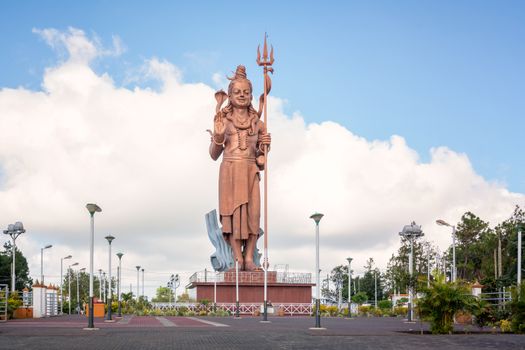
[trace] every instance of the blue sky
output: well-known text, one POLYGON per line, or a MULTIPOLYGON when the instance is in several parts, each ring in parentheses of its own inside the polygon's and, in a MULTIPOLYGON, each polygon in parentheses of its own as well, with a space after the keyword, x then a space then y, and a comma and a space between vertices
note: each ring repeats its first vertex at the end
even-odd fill
POLYGON ((104 45, 110 46, 113 34, 119 36, 127 49, 120 57, 105 57, 93 62, 97 72, 108 72, 119 85, 134 86, 128 78, 147 58, 156 57, 170 61, 182 70, 184 81, 212 83, 212 75, 217 72, 228 74, 239 64, 245 64, 257 91, 261 91, 255 63, 256 48, 267 31, 276 51, 273 94, 288 101, 286 112, 300 111, 308 123, 333 119, 366 139, 388 139, 393 133, 405 137, 409 146, 417 150, 423 160, 427 160, 432 147, 445 146, 468 155, 478 173, 488 179, 506 183, 511 191, 525 192, 525 162, 522 153, 525 106, 525 3, 520 1, 322 1, 263 2, 257 2, 188 2, 88 1, 82 2, 50 1, 13 1, 0 4, 0 88, 22 86, 34 90, 39 89, 44 68, 56 65, 57 56, 32 29, 52 28, 64 30, 71 26, 98 36, 104 45))

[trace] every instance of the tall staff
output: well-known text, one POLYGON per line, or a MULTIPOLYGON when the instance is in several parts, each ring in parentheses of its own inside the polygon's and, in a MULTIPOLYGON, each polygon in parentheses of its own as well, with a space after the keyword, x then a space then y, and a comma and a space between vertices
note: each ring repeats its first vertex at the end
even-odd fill
MULTIPOLYGON (((268 323, 267 316, 267 285, 268 255, 268 230, 267 205, 268 163, 268 146, 264 144, 264 162, 265 166, 264 177, 264 260, 263 264, 264 274, 264 306, 263 321, 268 323)), ((263 109, 265 130, 267 134, 268 127, 267 118, 267 96, 271 89, 271 80, 267 72, 273 73, 272 65, 274 61, 273 52, 273 46, 271 46, 270 54, 268 57, 267 36, 265 32, 262 60, 261 59, 260 46, 258 46, 257 53, 257 64, 263 67, 264 82, 263 109)))

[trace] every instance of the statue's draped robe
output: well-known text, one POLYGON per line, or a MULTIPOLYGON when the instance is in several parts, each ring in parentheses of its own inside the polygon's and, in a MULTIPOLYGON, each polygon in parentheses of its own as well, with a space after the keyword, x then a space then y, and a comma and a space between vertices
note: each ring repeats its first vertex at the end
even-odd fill
POLYGON ((210 156, 216 160, 223 152, 223 157, 219 174, 219 211, 223 234, 232 234, 232 238, 246 240, 252 234, 257 236, 259 232, 260 210, 259 167, 256 163, 256 157, 262 154, 259 149, 259 138, 264 130, 264 124, 259 119, 250 129, 237 129, 230 120, 223 118, 226 126, 224 145, 218 145, 212 142, 210 146, 210 156))

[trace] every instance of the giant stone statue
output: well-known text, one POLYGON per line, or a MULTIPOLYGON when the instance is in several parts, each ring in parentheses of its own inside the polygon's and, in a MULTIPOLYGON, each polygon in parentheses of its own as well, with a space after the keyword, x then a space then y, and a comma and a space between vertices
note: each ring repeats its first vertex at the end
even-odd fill
POLYGON ((212 159, 216 160, 222 155, 219 173, 219 217, 222 225, 222 229, 218 227, 215 210, 206 215, 208 233, 217 250, 211 259, 214 270, 221 271, 232 269, 236 259, 241 270, 252 271, 260 269, 259 255, 256 246, 258 238, 263 234, 260 228, 260 172, 264 170, 265 164, 265 151, 269 150, 271 139, 270 134, 266 132, 265 123, 260 119, 261 109, 257 112, 252 105, 252 84, 247 78, 245 66, 239 65, 236 70, 235 74, 231 79, 227 94, 223 91, 218 91, 215 95, 217 103, 213 132, 209 131, 211 135, 211 140, 209 152, 212 159), (227 106, 221 108, 225 101, 227 106))

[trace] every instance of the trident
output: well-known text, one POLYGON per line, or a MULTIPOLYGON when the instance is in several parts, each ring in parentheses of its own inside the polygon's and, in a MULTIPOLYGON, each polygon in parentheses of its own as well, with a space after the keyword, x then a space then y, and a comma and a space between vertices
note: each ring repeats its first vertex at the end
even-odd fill
MULTIPOLYGON (((264 93, 260 96, 259 103, 259 110, 258 112, 260 118, 261 114, 261 106, 264 112, 264 117, 265 131, 266 133, 268 128, 267 119, 267 96, 271 89, 271 79, 267 72, 273 73, 272 65, 274 61, 273 52, 273 46, 271 46, 270 56, 268 56, 267 35, 265 32, 262 61, 261 59, 260 46, 258 46, 257 53, 257 64, 263 67, 264 81, 264 93)), ((264 145, 264 162, 265 166, 264 177, 264 260, 263 264, 264 274, 264 303, 263 322, 269 322, 267 316, 267 286, 268 280, 267 276, 268 266, 268 235, 267 204, 268 204, 267 197, 267 182, 268 170, 268 146, 264 145)))

